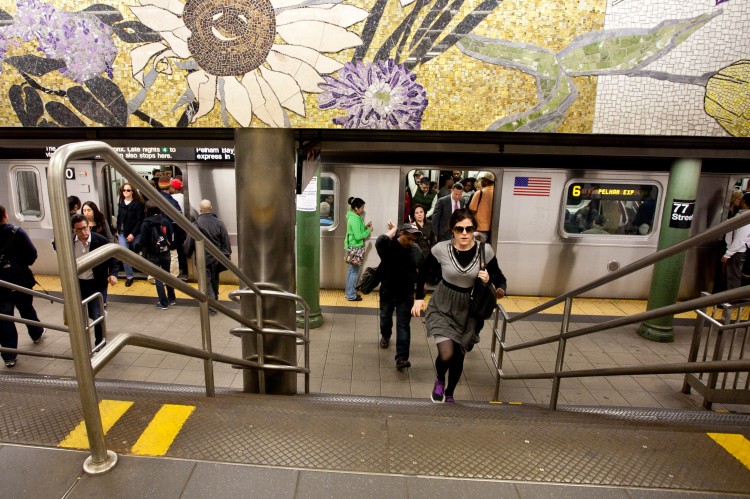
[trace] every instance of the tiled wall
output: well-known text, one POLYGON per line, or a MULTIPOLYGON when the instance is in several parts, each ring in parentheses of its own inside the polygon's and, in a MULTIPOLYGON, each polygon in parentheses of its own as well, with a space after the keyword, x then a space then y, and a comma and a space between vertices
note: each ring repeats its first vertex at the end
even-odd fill
POLYGON ((92 1, 0 0, 0 93, 8 96, 0 107, 1 126, 328 127, 446 130, 488 130, 665 135, 750 136, 750 63, 740 61, 750 59, 750 2, 739 0, 529 0, 111 0, 92 1))

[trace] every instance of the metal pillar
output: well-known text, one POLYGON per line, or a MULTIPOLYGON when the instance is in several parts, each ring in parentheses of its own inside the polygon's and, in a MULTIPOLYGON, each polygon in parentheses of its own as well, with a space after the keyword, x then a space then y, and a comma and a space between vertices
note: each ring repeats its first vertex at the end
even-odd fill
MULTIPOLYGON (((293 132, 288 129, 236 129, 235 134, 235 150, 238 232, 239 266, 251 279, 262 287, 277 287, 289 291, 295 291, 295 143, 293 132)), ((264 352, 259 352, 256 334, 247 334, 242 337, 242 353, 244 359, 257 359, 260 353, 266 363, 285 365, 296 365, 296 346, 294 338, 267 336, 262 343, 264 352)), ((244 392, 259 393, 261 375, 265 378, 265 394, 296 394, 296 373, 287 372, 244 370, 243 387, 244 392)), ((295 330, 295 305, 293 301, 269 297, 264 299, 263 322, 260 327, 273 327, 277 323, 290 330, 295 330)), ((242 301, 241 310, 244 317, 257 317, 255 299, 242 301)))
MULTIPOLYGON (((309 321, 309 328, 316 328, 322 325, 323 318, 320 306, 320 234, 319 169, 316 169, 316 175, 298 197, 296 216, 297 226, 297 293, 304 298, 310 308, 309 321)), ((297 317, 297 327, 304 327, 304 317, 297 317)), ((304 161, 317 161, 311 158, 304 161)))
MULTIPOLYGON (((701 160, 683 159, 674 162, 671 171, 662 215, 658 251, 683 241, 689 237, 701 168, 701 160)), ((676 303, 678 295, 684 260, 684 252, 656 263, 654 267, 647 309, 651 310, 676 303)), ((669 316, 648 320, 640 325, 639 334, 649 340, 661 342, 674 342, 673 323, 674 316, 669 316)))

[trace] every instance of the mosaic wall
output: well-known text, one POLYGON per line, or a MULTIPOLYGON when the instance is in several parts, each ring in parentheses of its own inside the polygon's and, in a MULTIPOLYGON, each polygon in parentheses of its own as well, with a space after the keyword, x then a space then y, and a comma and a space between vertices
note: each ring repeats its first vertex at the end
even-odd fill
POLYGON ((0 92, 8 96, 0 108, 1 126, 54 127, 108 126, 155 127, 245 127, 352 128, 650 134, 663 135, 750 136, 750 2, 744 0, 127 0, 93 1, 0 0, 0 92))

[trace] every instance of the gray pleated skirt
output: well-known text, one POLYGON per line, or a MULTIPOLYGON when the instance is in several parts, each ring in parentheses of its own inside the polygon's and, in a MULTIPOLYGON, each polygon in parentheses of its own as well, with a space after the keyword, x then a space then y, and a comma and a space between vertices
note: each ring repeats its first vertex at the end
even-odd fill
POLYGON ((469 315, 470 292, 462 292, 448 287, 441 281, 430 299, 426 312, 425 323, 428 337, 437 336, 446 337, 458 343, 465 349, 472 341, 475 328, 475 319, 469 315))

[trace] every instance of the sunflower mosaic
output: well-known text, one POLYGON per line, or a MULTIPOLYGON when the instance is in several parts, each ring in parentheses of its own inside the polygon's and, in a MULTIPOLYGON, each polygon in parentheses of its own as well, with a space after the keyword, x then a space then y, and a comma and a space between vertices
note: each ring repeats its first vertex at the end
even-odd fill
POLYGON ((743 105, 750 100, 746 77, 750 46, 746 41, 730 42, 723 34, 750 30, 749 3, 727 0, 687 6, 679 0, 643 3, 632 0, 474 0, 470 2, 446 2, 439 0, 112 0, 106 3, 53 0, 0 0, 0 92, 8 94, 7 104, 0 107, 4 126, 49 127, 113 126, 187 127, 192 126, 408 129, 604 133, 686 134, 749 136, 743 105), (661 90, 680 105, 659 117, 624 90, 635 81, 644 82, 661 103, 661 90), (697 87, 706 95, 701 100, 691 97, 697 87), (697 116, 704 125, 692 125, 697 116))

